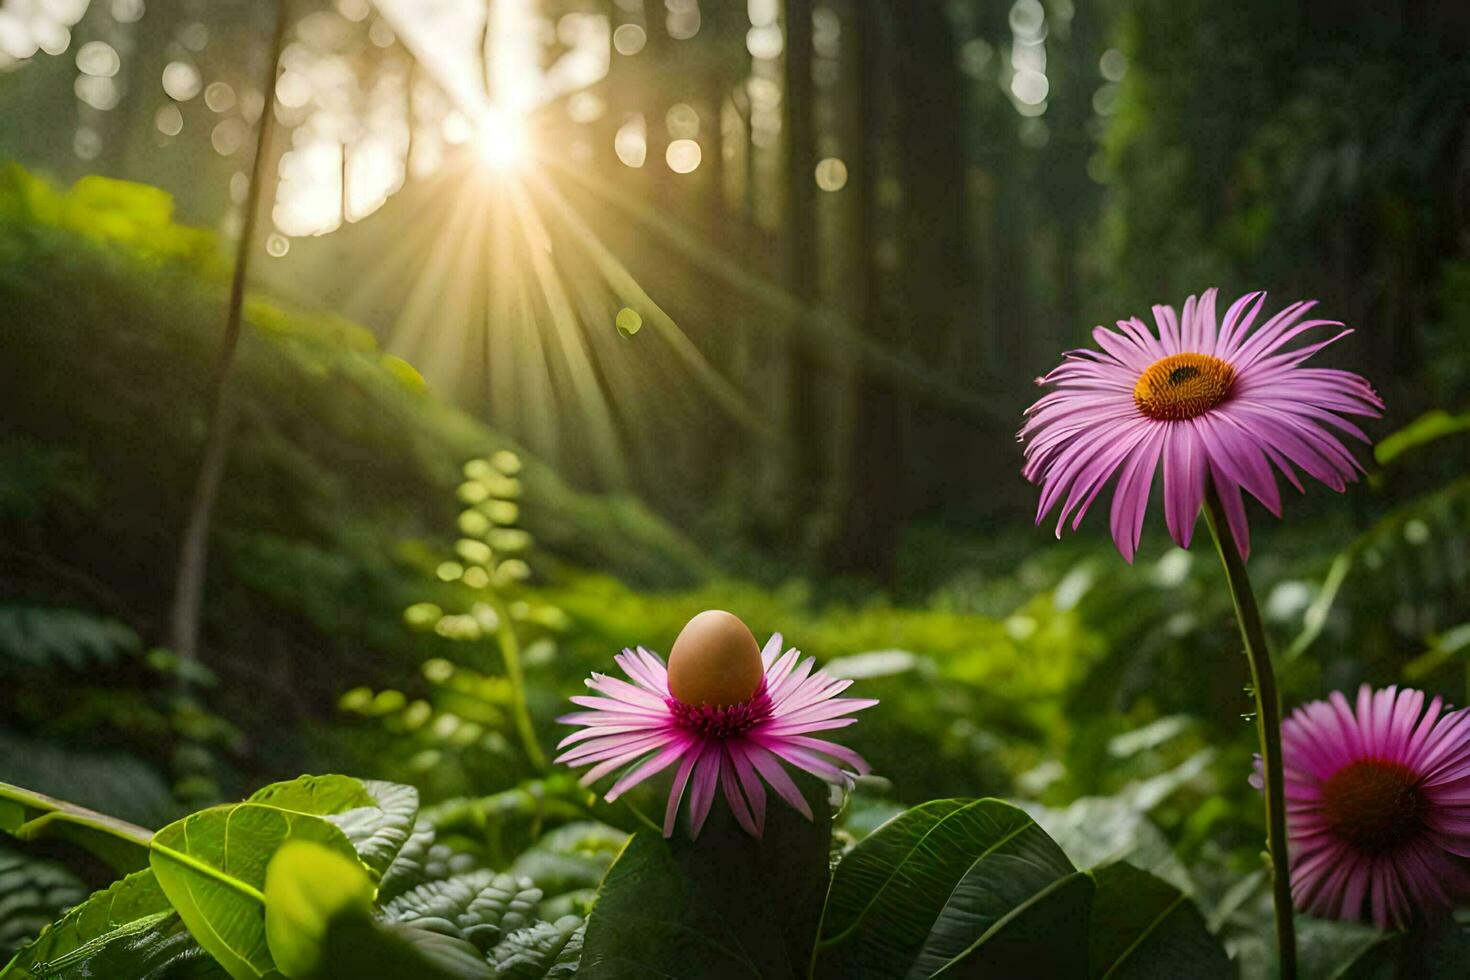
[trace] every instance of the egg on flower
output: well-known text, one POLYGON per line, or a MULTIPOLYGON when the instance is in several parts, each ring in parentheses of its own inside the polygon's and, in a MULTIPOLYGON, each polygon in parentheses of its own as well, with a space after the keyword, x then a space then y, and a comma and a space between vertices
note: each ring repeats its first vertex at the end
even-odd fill
POLYGON ((668 662, 668 689, 677 700, 690 705, 728 706, 745 702, 756 693, 763 675, 763 667, 759 645, 749 628, 737 616, 722 610, 707 610, 693 617, 678 635, 670 651, 668 662))

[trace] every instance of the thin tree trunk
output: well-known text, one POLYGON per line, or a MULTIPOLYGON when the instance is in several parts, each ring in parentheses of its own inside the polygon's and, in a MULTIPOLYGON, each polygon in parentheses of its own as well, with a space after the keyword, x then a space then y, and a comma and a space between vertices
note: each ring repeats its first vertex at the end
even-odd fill
MULTIPOLYGON (((815 187, 815 97, 812 69, 812 0, 787 0, 783 105, 785 145, 785 279, 788 290, 808 308, 816 303, 819 290, 815 187)), ((792 506, 789 522, 793 530, 802 531, 819 503, 824 453, 817 361, 807 339, 798 331, 789 349, 786 391, 789 464, 786 480, 792 506)))
MULTIPOLYGON (((844 454, 848 469, 841 496, 839 530, 829 554, 833 569, 885 579, 891 574, 904 514, 904 408, 902 394, 889 382, 861 372, 852 385, 852 444, 844 454)), ((900 340, 899 317, 886 315, 884 283, 887 275, 878 262, 880 212, 878 189, 885 118, 883 95, 885 72, 884 21, 876 1, 856 3, 855 58, 858 68, 861 131, 853 148, 850 193, 857 195, 855 240, 860 278, 867 285, 862 299, 862 325, 866 334, 896 347, 900 340)))
POLYGON ((228 457, 233 410, 226 396, 226 383, 236 354, 241 327, 244 293, 257 222, 273 126, 277 70, 287 28, 287 0, 278 0, 275 25, 264 88, 264 101, 240 237, 238 241, 225 327, 210 385, 203 458, 183 531, 178 570, 167 630, 169 646, 184 659, 197 659, 203 598, 212 518, 228 457))

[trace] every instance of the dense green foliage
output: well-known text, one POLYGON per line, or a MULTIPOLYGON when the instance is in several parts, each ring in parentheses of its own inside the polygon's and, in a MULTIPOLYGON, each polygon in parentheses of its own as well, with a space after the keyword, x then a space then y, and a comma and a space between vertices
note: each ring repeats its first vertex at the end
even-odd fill
MULTIPOLYGON (((1006 535, 982 562, 949 557, 958 542, 935 540, 921 575, 928 598, 915 607, 816 591, 796 580, 775 588, 709 573, 716 564, 637 505, 580 495, 474 422, 434 401, 408 372, 343 323, 252 304, 239 391, 255 390, 237 437, 210 586, 210 658, 201 666, 144 646, 157 627, 197 423, 186 421, 221 295, 210 248, 169 222, 154 192, 93 181, 63 195, 11 168, 0 238, 12 258, 0 283, 22 317, 9 373, 3 501, 12 596, 0 617, 0 653, 8 677, 4 777, 154 826, 238 787, 241 776, 320 760, 418 784, 431 802, 413 847, 384 869, 378 935, 398 938, 393 916, 443 920, 462 936, 474 895, 529 876, 544 893, 520 943, 557 943, 563 916, 586 913, 631 816, 589 809, 591 799, 563 774, 543 774, 515 726, 502 646, 508 634, 523 663, 536 741, 547 742, 562 698, 629 641, 664 649, 691 614, 712 605, 737 609, 761 635, 778 629, 884 703, 851 737, 885 779, 866 781, 841 815, 839 839, 859 839, 905 802, 984 791, 1082 805, 1036 813, 1082 869, 1130 858, 1199 900, 1237 957, 1263 956, 1260 879, 1248 877, 1259 819, 1244 781, 1250 743, 1229 611, 1209 555, 1167 550, 1118 575, 1115 557, 1084 540, 1012 563, 1006 535), (279 737, 288 711, 333 719, 301 742, 279 737), (471 874, 455 898, 432 882, 471 874), (146 453, 128 442, 148 431, 146 453)), ((1461 674, 1470 486, 1434 480, 1443 459, 1462 451, 1464 421, 1439 412, 1385 440, 1357 528, 1333 514, 1272 534, 1253 563, 1281 649, 1290 700, 1364 678, 1457 688, 1461 674)), ((78 894, 43 860, 18 855, 10 874, 34 928, 78 894)), ((199 963, 183 929, 161 923, 126 954, 199 963)), ((948 961, 962 952, 938 911, 912 938, 912 955, 948 961)), ((1090 884, 1062 885, 1063 897, 1124 923, 1090 884)), ((479 945, 488 961, 522 956, 509 947, 479 945)), ((261 956, 258 930, 237 956, 261 956)), ((1161 911, 1171 933, 1198 934, 1161 911)), ((967 929, 985 918, 954 910, 967 929)))
MULTIPOLYGON (((173 976, 349 976, 362 969, 384 977, 623 977, 649 970, 670 975, 834 976, 894 976, 912 969, 926 976, 993 968, 1012 971, 1059 956, 1049 971, 1058 975, 1167 976, 1167 963, 1191 959, 1198 968, 1224 970, 1225 953, 1178 890, 1136 867, 1114 864, 1090 874, 1077 872, 1055 843, 1023 812, 998 801, 937 800, 883 825, 829 868, 831 817, 824 786, 808 793, 815 819, 780 810, 757 843, 720 812, 700 841, 668 841, 641 829, 623 847, 602 882, 589 921, 568 914, 549 922, 538 918, 546 892, 527 877, 472 869, 437 875, 423 863, 434 838, 431 824, 417 816, 417 794, 409 787, 322 775, 267 786, 243 802, 206 808, 152 834, 0 785, 0 804, 59 813, 114 831, 103 848, 132 848, 147 856, 148 869, 133 872, 80 904, 47 928, 0 973, 21 980, 80 975, 142 975, 155 969, 173 976), (1161 893, 1163 902, 1123 909, 1122 881, 1161 893)), ((562 834, 540 846, 575 861, 575 840, 562 834)), ((4 826, 24 835, 29 824, 4 826)))

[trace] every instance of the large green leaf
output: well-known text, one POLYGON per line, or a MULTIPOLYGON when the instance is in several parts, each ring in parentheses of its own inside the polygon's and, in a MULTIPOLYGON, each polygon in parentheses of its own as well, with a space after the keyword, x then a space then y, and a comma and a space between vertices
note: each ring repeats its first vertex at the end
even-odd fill
POLYGON ((324 817, 342 829, 375 879, 381 878, 410 838, 418 810, 418 792, 411 786, 330 774, 321 776, 307 775, 264 787, 251 796, 248 802, 263 803, 282 809, 324 817))
POLYGON ((0 782, 0 832, 8 833, 22 840, 63 839, 82 846, 125 874, 147 866, 147 850, 152 834, 146 829, 106 815, 35 792, 0 782))
POLYGON ((151 976, 167 967, 177 976, 205 975, 212 964, 194 944, 150 870, 133 873, 92 896, 43 930, 34 942, 19 952, 0 975, 8 980, 32 980, 38 978, 151 976))
POLYGON ((311 840, 356 862, 356 852, 341 829, 321 817, 257 803, 216 806, 192 815, 161 829, 153 838, 150 862, 157 881, 195 938, 237 980, 252 980, 276 969, 266 941, 263 890, 267 868, 276 851, 289 840, 311 840))
POLYGON ((1116 863, 1093 871, 1097 889, 1092 905, 1089 951, 1090 976, 1112 980, 1146 980, 1187 976, 1202 980, 1231 977, 1235 972, 1222 945, 1208 930, 1201 914, 1190 898, 1173 885, 1149 873, 1125 863, 1116 863))
POLYGON ((805 974, 827 880, 831 820, 826 787, 814 781, 803 781, 815 818, 812 823, 777 799, 769 799, 764 839, 758 842, 740 830, 722 799, 718 800, 698 841, 690 841, 681 826, 670 841, 647 829, 636 832, 609 871, 588 921, 578 976, 587 978, 668 977, 788 977, 805 974))
MULTIPOLYGON (((975 956, 980 947, 989 944, 981 959, 989 959, 1008 940, 1028 934, 1021 926, 1046 915, 1030 911, 1046 898, 1046 907, 1055 911, 1064 905, 1049 895, 1051 887, 1073 873, 1070 864, 1045 834, 1021 833, 975 862, 957 883, 932 926, 920 952, 909 971, 911 978, 937 974, 975 956)), ((1064 924, 1068 926, 1059 936, 1078 936, 1086 926, 1085 911, 1081 919, 1064 924)), ((1064 892, 1069 898, 1075 894, 1074 888, 1064 892)))
POLYGON ((251 795, 246 802, 264 804, 280 809, 321 816, 335 815, 359 807, 373 807, 378 804, 361 780, 343 775, 329 774, 325 775, 304 775, 294 779, 270 784, 261 788, 251 795))
MULTIPOLYGON (((888 977, 929 974, 975 955, 974 944, 1024 909, 1029 901, 1075 871, 1063 853, 1026 813, 1001 801, 938 800, 910 809, 877 829, 846 855, 835 871, 822 927, 818 955, 819 974, 830 977, 888 977)), ((1071 933, 1053 937, 1085 949, 1086 914, 1071 933)), ((1077 885, 1065 894, 1089 887, 1077 885)))
POLYGON ((1088 925, 1087 918, 1095 886, 1090 874, 1077 872, 1060 879, 1019 905, 980 936, 964 951, 931 973, 916 965, 909 977, 984 978, 1017 977, 1072 978, 1085 976, 1087 960, 1086 939, 1088 925))
POLYGON ((360 862, 351 860, 332 850, 308 841, 289 841, 278 850, 268 865, 265 886, 265 931, 270 954, 280 972, 292 978, 306 977, 316 971, 323 958, 326 937, 333 920, 350 916, 368 919, 375 890, 369 875, 360 862))

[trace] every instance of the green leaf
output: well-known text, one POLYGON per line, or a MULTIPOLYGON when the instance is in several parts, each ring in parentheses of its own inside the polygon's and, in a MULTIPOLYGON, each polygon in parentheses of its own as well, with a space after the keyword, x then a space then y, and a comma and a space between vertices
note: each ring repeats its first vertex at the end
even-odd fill
MULTIPOLYGON (((1296 915, 1299 967, 1302 976, 1329 978, 1333 980, 1391 980, 1395 976, 1394 965, 1400 934, 1385 933, 1369 925, 1355 922, 1318 919, 1302 915, 1296 915)), ((1275 957, 1274 947, 1268 942, 1266 952, 1269 957, 1275 957)), ((1260 925, 1269 930, 1270 922, 1267 918, 1260 925)))
POLYGON ((88 809, 5 783, 0 783, 0 829, 22 840, 63 839, 82 846, 125 874, 147 866, 147 850, 152 834, 146 829, 88 809))
POLYGON ((1305 977, 1319 977, 1342 980, 1459 980, 1465 976, 1466 964, 1470 962, 1470 924, 1449 919, 1423 924, 1410 931, 1386 933, 1365 924, 1315 919, 1300 914, 1297 919, 1301 973, 1305 977))
POLYGON ((434 826, 421 815, 414 824, 408 837, 383 875, 379 885, 378 898, 379 902, 387 902, 413 887, 431 879, 430 866, 433 860, 431 854, 435 847, 436 832, 434 826))
POLYGON ((505 935, 532 923, 543 893, 528 879, 486 870, 480 870, 421 885, 395 898, 384 906, 383 913, 387 921, 427 927, 462 937, 481 949, 489 949, 505 935))
MULTIPOLYGON (((61 801, 74 810, 85 808, 107 815, 108 819, 148 828, 160 826, 179 814, 167 782, 157 768, 126 752, 99 747, 84 748, 37 736, 26 736, 12 730, 0 729, 0 779, 29 793, 61 801)), ((102 686, 70 689, 68 696, 88 697, 86 690, 104 698, 108 696, 102 686)))
POLYGON ((77 671, 114 662, 124 653, 136 653, 142 646, 137 634, 121 623, 81 610, 43 606, 20 605, 16 606, 0 606, 0 674, 12 663, 50 668, 61 666, 77 671))
POLYGON ((547 833, 533 846, 517 857, 511 869, 512 873, 531 878, 548 898, 599 885, 612 862, 621 851, 628 838, 628 833, 594 821, 581 821, 565 825, 547 833))
POLYGON ((87 897, 88 890, 74 875, 58 864, 0 847, 0 961, 7 960, 23 945, 35 939, 40 932, 66 910, 83 902, 87 897))
POLYGON ((379 781, 364 781, 361 785, 373 802, 329 815, 328 819, 342 829, 375 879, 383 877, 413 832, 419 805, 418 791, 411 786, 379 781))
POLYGON ((330 923, 342 916, 368 919, 374 895, 373 881, 361 864, 317 843, 297 840, 283 844, 267 866, 265 885, 265 933, 269 951, 279 971, 292 978, 310 976, 321 960, 330 923))
MULTIPOLYGON (((908 974, 914 978, 940 973, 975 954, 975 949, 989 941, 1000 942, 1003 937, 1015 935, 1013 921, 1058 882, 1074 873, 1070 864, 1055 845, 1040 831, 1024 832, 999 845, 973 863, 953 889, 932 926, 922 948, 908 974)), ((1085 935, 1073 928, 1052 937, 1053 941, 1063 937, 1085 935)))
POLYGON ((280 809, 320 816, 336 815, 355 808, 377 806, 377 801, 370 793, 362 781, 352 777, 330 774, 326 775, 304 775, 291 780, 270 784, 256 791, 246 802, 263 804, 280 809))
POLYGON ((1089 976, 1114 980, 1143 980, 1189 976, 1198 980, 1233 977, 1234 970, 1222 945, 1208 930, 1199 909, 1180 889, 1156 876, 1125 863, 1116 863, 1093 871, 1097 891, 1092 904, 1089 952, 1089 976))
POLYGON ((289 840, 312 840, 353 861, 358 859, 351 843, 339 828, 320 817, 256 803, 215 806, 169 825, 154 835, 150 863, 159 883, 195 938, 237 980, 248 980, 268 974, 275 966, 266 941, 263 891, 267 866, 279 848, 289 840))
POLYGON ((1441 438, 1470 430, 1470 414, 1452 415, 1442 409, 1434 409, 1423 414, 1402 428, 1390 434, 1378 442, 1374 449, 1375 458, 1380 465, 1386 466, 1405 453, 1441 438))
POLYGON ((494 974, 477 949, 461 939, 399 923, 386 923, 349 917, 333 921, 328 933, 318 970, 311 975, 311 980, 362 980, 366 978, 387 978, 407 980, 491 980, 494 974))
MULTIPOLYGON (((925 976, 973 953, 972 946, 1025 907, 1026 903, 1075 871, 1063 853, 1026 813, 997 799, 975 800, 936 800, 904 812, 873 832, 844 857, 834 874, 819 944, 819 974, 834 977, 894 977, 910 972, 925 976)), ((1078 931, 1065 939, 1085 946, 1085 913, 1078 931)))
POLYGON ((977 978, 1010 977, 1046 977, 1063 978, 1084 976, 1087 964, 1088 913, 1095 887, 1092 877, 1085 872, 1077 872, 1058 880, 1017 907, 974 941, 968 949, 932 973, 916 968, 909 977, 935 976, 977 978))
POLYGON ((496 946, 490 956, 497 977, 503 980, 556 980, 576 976, 581 955, 585 930, 584 924, 578 916, 569 915, 552 922, 542 922, 517 930, 496 946))
POLYGON ((96 980, 100 978, 148 978, 152 980, 226 980, 227 976, 216 961, 199 946, 177 915, 171 915, 138 932, 121 932, 104 944, 90 944, 75 955, 43 965, 35 972, 3 973, 7 980, 96 980))
MULTIPOLYGON (((150 936, 175 917, 171 905, 149 870, 131 874, 92 896, 43 930, 36 940, 22 950, 0 975, 7 978, 59 977, 85 967, 108 948, 136 937, 150 936)), ((110 974, 92 973, 98 977, 110 974)))
POLYGON ((342 829, 375 879, 381 878, 402 849, 413 831, 418 808, 418 792, 411 786, 330 774, 303 776, 262 788, 249 798, 249 802, 268 804, 281 809, 324 817, 342 829))
POLYGON ((722 797, 718 799, 699 840, 690 842, 682 827, 667 841, 651 830, 638 830, 608 872, 588 922, 578 977, 591 978, 730 976, 783 977, 805 974, 826 886, 831 823, 827 788, 813 780, 802 780, 816 821, 809 822, 777 798, 769 799, 764 839, 757 842, 738 828, 722 797))

